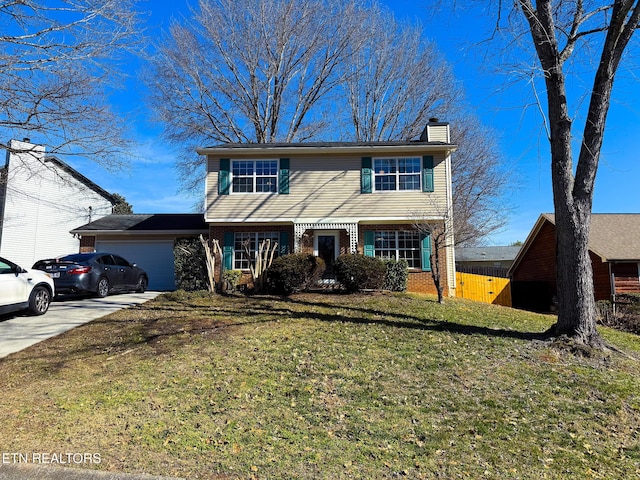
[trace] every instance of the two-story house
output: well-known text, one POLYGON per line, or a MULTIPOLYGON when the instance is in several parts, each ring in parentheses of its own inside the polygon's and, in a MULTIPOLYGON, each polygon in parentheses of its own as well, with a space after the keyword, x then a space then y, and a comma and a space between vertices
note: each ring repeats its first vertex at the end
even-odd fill
MULTIPOLYGON (((429 122, 419 141, 354 143, 345 142, 272 144, 228 144, 196 150, 207 158, 205 221, 209 226, 210 238, 218 240, 224 251, 220 269, 248 271, 249 261, 242 245, 248 244, 252 253, 264 239, 279 243, 279 254, 291 252, 308 252, 323 258, 329 269, 338 255, 352 253, 407 260, 410 269, 408 289, 415 292, 435 293, 431 272, 432 238, 416 229, 416 223, 442 221, 452 210, 451 168, 450 155, 456 148, 450 141, 448 122, 429 122)), ((452 238, 442 249, 446 265, 441 266, 447 293, 455 294, 455 262, 452 238)))
POLYGON ((79 239, 69 232, 77 226, 110 214, 115 204, 113 196, 58 158, 47 155, 43 146, 33 144, 27 138, 23 141, 10 140, 4 166, 0 166, 0 255, 28 268, 37 260, 77 252, 79 248, 79 239))

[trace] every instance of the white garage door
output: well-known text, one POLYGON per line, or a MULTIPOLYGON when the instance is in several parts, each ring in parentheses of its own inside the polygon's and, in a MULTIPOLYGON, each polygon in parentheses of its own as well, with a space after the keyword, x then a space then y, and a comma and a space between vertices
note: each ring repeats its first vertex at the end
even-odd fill
POLYGON ((123 257, 132 263, 136 263, 138 266, 146 271, 149 277, 149 290, 165 291, 176 289, 175 282, 174 266, 173 241, 146 241, 142 242, 126 241, 114 241, 105 240, 96 242, 96 251, 107 252, 117 254, 123 257))

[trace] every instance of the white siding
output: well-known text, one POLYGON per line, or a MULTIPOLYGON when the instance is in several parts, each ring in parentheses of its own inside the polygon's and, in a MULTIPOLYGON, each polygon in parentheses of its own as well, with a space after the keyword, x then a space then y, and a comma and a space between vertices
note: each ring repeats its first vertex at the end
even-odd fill
POLYGON ((79 251, 79 241, 70 234, 70 230, 111 213, 112 207, 111 203, 101 195, 53 163, 44 161, 44 149, 17 141, 14 146, 25 148, 31 146, 35 150, 31 153, 11 154, 8 163, 6 198, 0 243, 0 256, 6 257, 25 267, 30 267, 36 260, 58 256, 79 251))

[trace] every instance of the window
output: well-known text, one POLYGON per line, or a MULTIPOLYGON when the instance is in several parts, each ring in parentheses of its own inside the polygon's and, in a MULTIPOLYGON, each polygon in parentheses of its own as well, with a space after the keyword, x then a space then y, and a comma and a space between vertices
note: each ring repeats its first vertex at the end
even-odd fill
POLYGON ((373 159, 374 186, 376 191, 417 190, 421 190, 421 175, 422 171, 421 158, 383 158, 373 159))
POLYGON ((232 163, 232 193, 251 193, 255 192, 262 193, 276 193, 278 180, 278 160, 234 160, 232 163))
POLYGON ((409 268, 420 268, 421 251, 420 236, 418 232, 404 231, 376 231, 374 234, 374 255, 381 258, 398 260, 403 259, 407 261, 409 268))
MULTIPOLYGON (((279 232, 262 232, 258 233, 254 232, 239 232, 234 234, 233 268, 237 270, 249 270, 250 265, 250 261, 246 253, 244 245, 248 244, 251 259, 255 259, 260 244, 266 240, 269 240, 272 247, 274 243, 279 241, 279 232)), ((278 252, 276 251, 274 258, 277 256, 278 252)))

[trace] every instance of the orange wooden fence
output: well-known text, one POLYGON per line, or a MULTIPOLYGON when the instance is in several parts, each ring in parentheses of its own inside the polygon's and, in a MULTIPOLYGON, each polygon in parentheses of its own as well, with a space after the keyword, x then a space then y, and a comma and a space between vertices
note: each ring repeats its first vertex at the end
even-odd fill
POLYGON ((467 273, 456 272, 456 279, 457 285, 456 292, 456 296, 463 298, 486 303, 512 307, 512 302, 510 280, 506 278, 479 275, 467 273))

